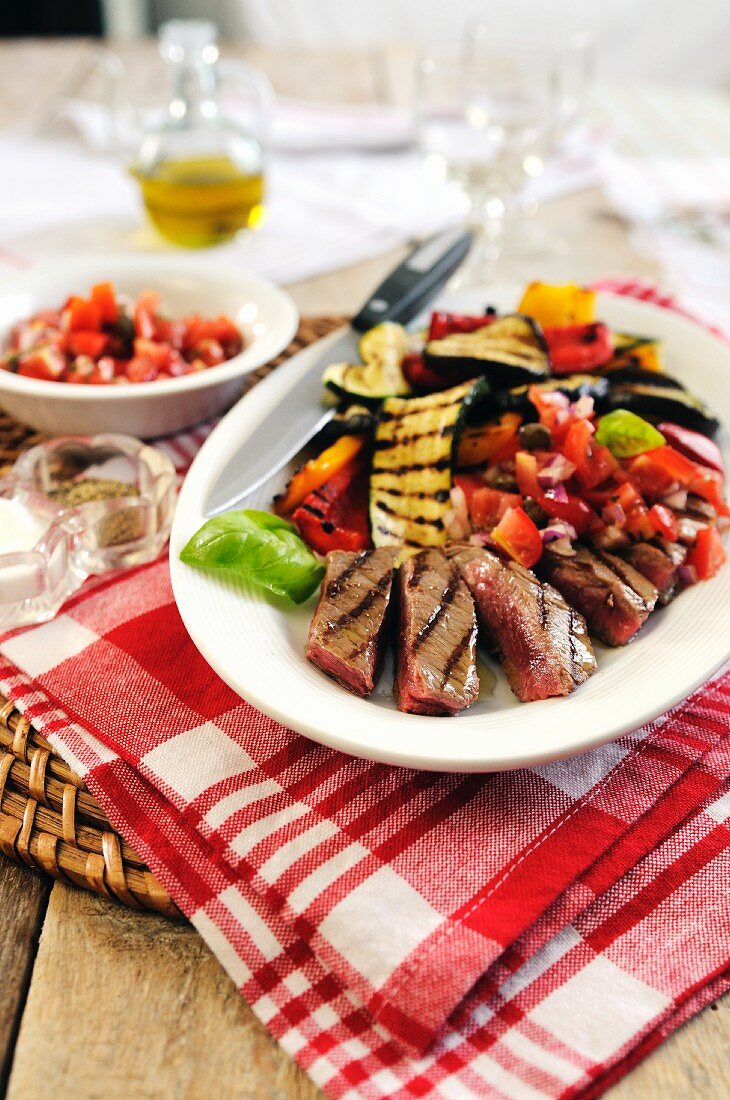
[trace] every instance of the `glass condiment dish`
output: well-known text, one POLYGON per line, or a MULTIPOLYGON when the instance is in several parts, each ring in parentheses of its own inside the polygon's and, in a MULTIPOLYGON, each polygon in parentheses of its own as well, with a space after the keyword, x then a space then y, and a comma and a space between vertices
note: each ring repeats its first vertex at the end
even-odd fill
POLYGON ((20 456, 8 476, 0 482, 0 500, 22 507, 40 532, 34 546, 0 553, 0 630, 50 620, 72 592, 79 588, 86 578, 142 564, 157 557, 169 537, 177 490, 177 476, 173 463, 163 452, 129 436, 108 434, 89 437, 66 437, 42 443, 20 456))

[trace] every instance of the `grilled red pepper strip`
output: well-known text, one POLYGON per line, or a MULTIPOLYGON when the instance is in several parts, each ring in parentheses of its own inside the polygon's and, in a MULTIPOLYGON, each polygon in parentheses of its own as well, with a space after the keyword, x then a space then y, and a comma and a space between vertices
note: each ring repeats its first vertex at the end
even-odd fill
POLYGON ((496 319, 496 314, 492 313, 480 316, 466 315, 441 311, 433 311, 431 317, 428 334, 428 340, 437 340, 453 333, 466 333, 473 332, 490 324, 496 319))
POLYGON ((411 387, 419 393, 426 393, 435 392, 443 389, 446 383, 444 373, 427 366, 423 356, 418 354, 407 354, 402 361, 402 371, 411 387))
POLYGON ((358 550, 372 547, 368 519, 368 501, 370 456, 361 450, 325 483, 312 491, 294 512, 292 518, 302 537, 313 550, 323 555, 333 550, 358 550))
POLYGON ((609 361, 613 354, 613 344, 610 331, 606 325, 601 323, 564 326, 543 329, 552 369, 555 375, 591 372, 609 361))

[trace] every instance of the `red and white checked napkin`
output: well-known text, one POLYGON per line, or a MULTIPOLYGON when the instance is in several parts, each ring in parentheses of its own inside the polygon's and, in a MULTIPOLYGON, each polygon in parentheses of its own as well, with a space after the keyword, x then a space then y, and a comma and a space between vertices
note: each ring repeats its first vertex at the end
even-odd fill
MULTIPOLYGON (((0 686, 82 775, 117 827, 148 863, 214 951, 254 1010, 285 1048, 331 1097, 558 1097, 598 1095, 701 1006, 730 987, 730 670, 722 672, 672 712, 631 735, 572 759, 510 773, 466 776, 423 773, 353 759, 306 740, 256 712, 215 677, 188 639, 174 604, 165 560, 110 579, 100 579, 72 597, 57 620, 0 639, 0 686)), ((201 437, 185 436, 171 444, 182 466, 201 437)), ((647 297, 647 287, 619 287, 647 297)))

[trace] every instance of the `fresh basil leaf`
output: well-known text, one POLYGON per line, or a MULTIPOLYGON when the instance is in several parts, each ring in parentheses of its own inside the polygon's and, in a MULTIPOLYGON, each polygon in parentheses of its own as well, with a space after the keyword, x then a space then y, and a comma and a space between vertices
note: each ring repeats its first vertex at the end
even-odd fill
POLYGON ((224 513, 209 520, 193 535, 181 552, 180 559, 191 566, 243 579, 299 604, 308 598, 320 583, 325 570, 297 533, 293 525, 270 513, 253 510, 239 510, 224 513))
POLYGON ((605 445, 616 458, 629 458, 664 445, 666 439, 654 426, 636 414, 626 409, 617 409, 600 418, 594 438, 597 443, 605 445))

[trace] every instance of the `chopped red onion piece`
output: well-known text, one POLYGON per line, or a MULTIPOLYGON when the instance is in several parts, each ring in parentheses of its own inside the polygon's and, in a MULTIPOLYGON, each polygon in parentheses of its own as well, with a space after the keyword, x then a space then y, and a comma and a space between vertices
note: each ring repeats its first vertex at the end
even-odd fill
POLYGON ((479 546, 482 547, 495 548, 497 544, 495 542, 490 531, 481 531, 471 534, 468 540, 471 545, 479 546))
POLYGON ((666 495, 662 498, 662 502, 671 508, 682 511, 686 508, 688 494, 686 490, 678 489, 666 495))
POLYGON ((568 503, 568 495, 564 485, 561 481, 545 490, 545 497, 558 503, 568 503))
POLYGON ((550 550, 553 552, 565 557, 574 556, 576 552, 568 538, 562 538, 556 540, 550 544, 550 550))
POLYGON ((451 489, 450 498, 452 507, 443 516, 444 527, 450 539, 458 541, 468 537, 471 533, 472 529, 469 517, 466 495, 461 487, 455 486, 451 489))
POLYGON ((620 503, 616 501, 608 504, 603 508, 602 513, 603 518, 608 525, 614 525, 621 527, 625 525, 626 521, 626 514, 620 503))
POLYGON ((546 489, 551 488, 571 477, 575 472, 576 468, 575 464, 561 454, 555 454, 537 474, 537 479, 541 488, 546 489))
POLYGON ((619 550, 628 547, 631 541, 625 531, 621 528, 615 525, 609 525, 601 531, 596 531, 590 537, 593 544, 596 548, 611 551, 619 550))
POLYGON ((577 531, 573 526, 565 521, 559 520, 553 520, 548 526, 541 530, 541 535, 543 543, 549 543, 561 539, 577 540, 577 531))
POLYGON ((717 512, 714 506, 710 502, 699 497, 691 493, 688 493, 687 502, 687 510, 690 514, 698 516, 710 521, 714 521, 717 516, 717 512))
POLYGON ((594 398, 588 395, 582 395, 576 402, 572 404, 572 411, 575 416, 580 419, 588 419, 594 414, 594 398))
POLYGON ((699 530, 707 526, 707 524, 698 519, 698 521, 688 516, 680 516, 678 526, 678 540, 683 543, 690 545, 695 544, 699 530))
POLYGON ((553 391, 548 391, 543 393, 539 393, 539 399, 541 403, 551 405, 555 408, 568 410, 570 406, 570 401, 567 395, 558 389, 553 391))
POLYGON ((682 587, 688 587, 697 583, 698 579, 697 573, 694 566, 686 564, 681 564, 678 569, 678 577, 682 587))

